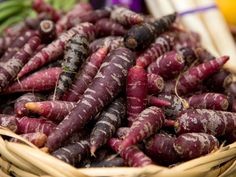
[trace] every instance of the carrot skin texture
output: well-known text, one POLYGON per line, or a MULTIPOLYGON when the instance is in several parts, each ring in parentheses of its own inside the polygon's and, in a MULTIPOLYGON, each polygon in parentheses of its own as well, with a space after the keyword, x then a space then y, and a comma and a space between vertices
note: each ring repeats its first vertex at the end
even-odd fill
POLYGON ((146 138, 147 138, 153 134, 163 126, 165 117, 164 113, 160 108, 153 106, 147 108, 138 115, 136 119, 131 126, 129 131, 124 138, 124 139, 121 144, 121 147, 119 148, 123 149, 127 148, 129 146, 134 145, 139 142, 140 142, 146 138))
MULTIPOLYGON (((46 142, 47 138, 47 136, 43 133, 37 132, 35 133, 31 133, 21 134, 20 136, 27 140, 39 148, 43 147, 46 142)), ((10 142, 19 142, 19 143, 22 141, 16 138, 12 138, 11 137, 10 142)))
POLYGON ((161 92, 162 92, 162 91, 164 88, 164 81, 162 77, 158 75, 150 73, 148 73, 147 75, 148 83, 147 81, 148 89, 148 93, 153 94, 157 94, 161 92))
POLYGON ((147 104, 147 97, 148 85, 147 87, 148 80, 146 70, 145 72, 144 68, 137 66, 135 66, 129 69, 126 81, 126 86, 127 106, 127 112, 129 124, 130 125, 135 121, 138 114, 144 110, 147 104))
POLYGON ((165 106, 171 106, 171 102, 170 101, 162 100, 155 96, 150 95, 149 94, 147 98, 148 100, 148 104, 154 106, 160 107, 165 106))
POLYGON ((47 136, 56 128, 56 124, 53 123, 53 122, 45 120, 46 119, 35 118, 23 117, 19 119, 18 120, 18 126, 17 133, 20 134, 32 133, 36 132, 40 132, 46 134, 47 136))
POLYGON ((174 21, 175 21, 177 13, 174 13, 172 14, 171 14, 164 16, 152 23, 143 23, 140 25, 136 25, 132 27, 129 29, 124 37, 124 42, 126 47, 135 50, 141 50, 147 48, 154 40, 157 37, 162 33, 166 32, 171 26, 174 21))
POLYGON ((174 34, 172 33, 164 33, 157 38, 154 43, 150 44, 150 46, 142 52, 141 52, 136 60, 136 65, 143 66, 141 67, 146 67, 153 62, 159 57, 165 53, 169 51, 173 48, 174 44, 174 34))
POLYGON ((4 92, 4 94, 14 93, 19 92, 24 92, 35 91, 37 92, 50 90, 54 89, 60 73, 62 72, 61 68, 57 67, 52 67, 54 68, 50 68, 40 71, 36 72, 29 76, 20 80, 20 84, 19 82, 16 82, 9 86, 4 92))
POLYGON ((117 129, 116 133, 116 137, 119 139, 124 139, 124 138, 129 131, 130 131, 130 127, 121 127, 117 129))
POLYGON ((173 164, 179 161, 179 159, 178 155, 175 151, 173 145, 176 139, 176 138, 169 135, 169 134, 164 133, 160 133, 148 138, 145 142, 145 151, 153 161, 157 162, 158 164, 167 165, 173 164))
POLYGON ((181 47, 178 49, 175 50, 183 57, 183 59, 185 64, 185 68, 186 66, 188 67, 192 65, 194 61, 195 63, 198 58, 195 51, 192 47, 188 46, 186 47, 181 47))
POLYGON ((188 98, 187 101, 188 102, 190 107, 195 108, 200 108, 207 109, 218 110, 225 111, 227 110, 229 106, 229 102, 227 96, 223 94, 213 93, 203 93, 205 94, 194 95, 188 98))
POLYGON ((9 129, 14 132, 17 132, 18 128, 18 122, 15 116, 13 115, 0 114, 0 126, 5 127, 9 129))
POLYGON ((65 116, 75 107, 76 103, 74 102, 56 101, 44 101, 40 102, 29 102, 25 104, 25 108, 30 111, 34 113, 36 113, 46 118, 47 119, 57 123, 62 121, 65 116))
POLYGON ((189 160, 195 158, 209 153, 215 149, 219 147, 219 143, 217 139, 213 136, 205 133, 185 133, 187 134, 183 134, 176 138, 176 139, 173 146, 176 152, 180 157, 181 158, 185 160, 189 160))
POLYGON ((73 83, 72 84, 71 88, 63 95, 62 100, 67 101, 75 101, 77 102, 82 96, 84 92, 88 87, 88 86, 92 81, 99 69, 101 65, 105 59, 108 52, 108 48, 107 47, 103 47, 99 49, 88 58, 86 63, 83 65, 82 66, 81 70, 77 74, 73 83))
POLYGON ((59 77, 58 83, 55 92, 55 96, 56 100, 62 99, 61 98, 65 91, 67 91, 71 86, 76 74, 80 68, 82 64, 87 59, 89 52, 89 43, 88 39, 84 36, 78 34, 74 36, 73 36, 66 45, 65 50, 64 59, 62 63, 62 68, 63 70, 59 77))
POLYGON ((119 139, 111 138, 108 143, 108 144, 115 152, 119 153, 122 158, 123 158, 125 163, 129 165, 131 167, 143 167, 152 164, 152 160, 148 157, 136 146, 130 146, 124 149, 120 150, 121 141, 119 139))
POLYGON ((96 150, 102 146, 103 145, 107 143, 107 142, 114 134, 124 120, 126 112, 126 107, 125 102, 123 98, 119 98, 113 101, 107 109, 102 112, 99 119, 94 126, 94 127, 91 134, 90 135, 90 150, 91 154, 94 154, 96 150))
POLYGON ((61 54, 62 56, 65 46, 65 45, 73 35, 78 34, 79 34, 83 35, 87 37, 89 41, 93 40, 95 37, 95 29, 93 25, 89 23, 82 23, 72 28, 66 32, 62 34, 55 40, 44 48, 34 56, 31 58, 29 62, 25 65, 17 76, 19 78, 28 73, 39 68, 47 63, 57 59, 61 54))
POLYGON ((57 36, 56 33, 55 23, 53 21, 49 20, 44 20, 40 22, 39 27, 39 32, 42 42, 42 43, 47 44, 51 43, 52 41, 56 39, 57 36))
POLYGON ((13 40, 13 38, 5 36, 1 37, 0 38, 0 61, 3 59, 1 58, 4 54, 9 46, 10 46, 13 40))
POLYGON ((73 132, 77 131, 83 127, 88 122, 98 113, 103 109, 103 107, 109 104, 115 96, 117 96, 124 85, 125 79, 127 75, 129 69, 132 65, 134 61, 134 56, 132 52, 128 49, 124 48, 119 48, 112 51, 106 60, 110 62, 105 62, 101 65, 100 69, 95 77, 92 82, 87 89, 80 100, 78 101, 77 105, 63 121, 59 124, 54 132, 48 137, 47 146, 51 151, 58 148, 73 132), (73 122, 73 124, 70 123, 73 122))
POLYGON ((52 152, 52 155, 57 158, 61 160, 74 166, 77 164, 87 156, 88 156, 89 152, 89 142, 87 140, 84 140, 71 144, 68 145, 58 149, 56 151, 52 152))
POLYGON ((185 62, 182 55, 181 55, 175 51, 171 51, 169 52, 168 52, 158 58, 147 67, 147 72, 159 75, 165 79, 171 79, 178 75, 184 68, 185 64, 185 62))
POLYGON ((105 18, 98 20, 95 24, 95 26, 97 30, 97 34, 100 36, 122 36, 126 33, 126 29, 121 25, 118 23, 107 18, 105 18))

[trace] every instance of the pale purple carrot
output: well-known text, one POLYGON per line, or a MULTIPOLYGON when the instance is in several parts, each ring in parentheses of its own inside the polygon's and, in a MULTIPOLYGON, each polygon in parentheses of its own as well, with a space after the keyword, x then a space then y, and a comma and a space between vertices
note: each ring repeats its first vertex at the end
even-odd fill
POLYGON ((148 84, 148 93, 153 94, 157 94, 161 92, 162 92, 162 91, 164 88, 164 81, 162 77, 156 74, 148 73, 150 74, 147 74, 148 81, 147 86, 148 84))
POLYGON ((89 23, 83 23, 81 24, 76 26, 72 28, 66 32, 62 34, 55 40, 44 48, 34 56, 31 58, 29 62, 25 65, 17 76, 19 78, 28 73, 39 68, 47 63, 57 59, 63 52, 65 48, 65 44, 69 41, 70 38, 76 34, 80 34, 86 36, 89 41, 90 41, 95 38, 95 29, 93 25, 89 23))
POLYGON ((57 67, 52 67, 54 68, 50 68, 43 70, 41 70, 30 75, 26 77, 21 80, 15 82, 7 88, 4 90, 4 94, 14 93, 19 92, 23 92, 36 91, 36 92, 52 90, 54 89, 57 82, 59 76, 62 70, 61 68, 57 67))
POLYGON ((47 44, 51 43, 52 41, 56 39, 57 36, 56 33, 55 23, 53 21, 49 20, 44 20, 40 22, 39 27, 39 31, 40 37, 42 41, 42 43, 47 44))
POLYGON ((89 57, 81 69, 77 74, 73 83, 70 89, 66 92, 62 98, 65 101, 76 101, 76 102, 80 99, 84 92, 92 81, 100 67, 102 63, 105 59, 108 52, 108 48, 104 46, 105 47, 103 47, 99 49, 89 57))
POLYGON ((125 163, 132 167, 143 167, 152 164, 152 160, 147 156, 136 146, 130 146, 124 149, 120 150, 121 141, 118 139, 113 138, 109 140, 108 144, 115 152, 119 153, 122 158, 123 158, 125 163))
POLYGON ((40 118, 36 118, 22 117, 23 118, 19 118, 18 121, 17 133, 20 134, 32 133, 39 132, 46 134, 47 136, 56 128, 56 124, 50 121, 48 121, 45 119, 40 118))
POLYGON ((73 132, 78 131, 98 113, 107 105, 113 100, 113 98, 117 96, 123 87, 125 83, 125 79, 127 76, 128 70, 132 65, 134 61, 134 54, 129 49, 125 48, 119 48, 114 50, 113 50, 107 58, 107 62, 105 62, 101 65, 100 69, 95 77, 81 98, 78 102, 77 105, 63 121, 59 124, 54 132, 48 137, 47 146, 50 151, 54 150, 61 146, 61 145, 73 132))
POLYGON ((205 133, 185 133, 187 134, 183 134, 176 138, 176 139, 174 142, 173 146, 176 152, 180 157, 180 158, 184 160, 188 160, 199 157, 203 155, 207 154, 213 151, 214 150, 218 149, 219 145, 219 141, 213 136, 205 133))
POLYGON ((162 100, 157 97, 152 95, 148 95, 147 99, 148 101, 148 105, 150 105, 160 107, 167 106, 171 106, 171 102, 170 101, 162 100))
POLYGON ((7 128, 12 131, 15 132, 18 130, 18 122, 16 118, 16 116, 12 115, 0 114, 0 126, 7 128))
POLYGON ((44 101, 40 102, 28 102, 24 105, 27 110, 40 115, 41 116, 45 117, 45 118, 57 123, 62 121, 65 116, 76 106, 76 103, 74 102, 56 101, 44 101))
POLYGON ((139 142, 140 142, 146 138, 147 138, 153 134, 155 134, 157 130, 158 130, 163 126, 165 117, 164 113, 160 108, 153 106, 147 108, 138 115, 136 119, 131 126, 129 131, 124 138, 124 139, 121 144, 120 148, 123 149, 127 148, 129 146, 134 145, 139 142))
POLYGON ((158 58, 147 67, 147 72, 150 73, 156 74, 162 77, 164 78, 162 79, 170 79, 174 78, 184 69, 185 63, 183 56, 175 51, 169 51, 171 52, 167 52, 158 58))

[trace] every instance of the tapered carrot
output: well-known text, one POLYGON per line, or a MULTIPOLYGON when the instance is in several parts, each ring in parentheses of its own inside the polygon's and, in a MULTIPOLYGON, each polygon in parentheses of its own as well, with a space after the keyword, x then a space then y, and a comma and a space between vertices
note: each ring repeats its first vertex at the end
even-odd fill
POLYGON ((0 114, 0 126, 7 128, 12 131, 15 132, 18 130, 18 122, 16 118, 16 116, 12 115, 0 114))
POLYGON ((161 92, 164 88, 164 81, 162 77, 158 75, 150 73, 148 75, 147 73, 148 83, 147 81, 148 87, 148 93, 153 94, 157 94, 161 92))

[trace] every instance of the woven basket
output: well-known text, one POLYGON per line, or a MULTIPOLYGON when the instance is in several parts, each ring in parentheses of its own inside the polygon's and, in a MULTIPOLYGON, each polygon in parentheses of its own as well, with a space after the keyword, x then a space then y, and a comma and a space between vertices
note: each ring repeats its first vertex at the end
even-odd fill
POLYGON ((127 167, 121 168, 95 168, 77 169, 55 158, 39 149, 29 142, 19 136, 8 130, 0 127, 0 177, 10 177, 10 175, 17 177, 90 177, 97 176, 104 177, 108 176, 119 177, 188 177, 236 177, 236 142, 230 145, 222 147, 220 149, 205 156, 186 162, 170 168, 155 165, 151 165, 141 168, 131 168, 127 167), (22 140, 25 144, 16 143, 5 141, 3 140, 2 136, 14 137, 22 140))

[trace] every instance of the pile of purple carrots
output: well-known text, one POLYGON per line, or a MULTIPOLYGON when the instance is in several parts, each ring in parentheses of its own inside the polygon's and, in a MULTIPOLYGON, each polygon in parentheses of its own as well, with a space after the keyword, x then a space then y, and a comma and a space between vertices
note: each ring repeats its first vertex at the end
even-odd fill
MULTIPOLYGON (((4 34, 0 39, 0 92, 1 96, 0 105, 0 125, 9 129, 20 135, 57 158, 77 167, 93 167, 126 166, 141 167, 151 164, 163 165, 167 166, 186 161, 216 151, 222 142, 231 143, 236 140, 236 85, 233 81, 231 73, 221 67, 229 60, 228 56, 215 57, 202 47, 200 36, 194 32, 183 30, 176 21, 178 17, 176 13, 170 14, 157 19, 145 15, 139 14, 120 6, 114 6, 96 10, 86 3, 79 3, 67 14, 54 9, 48 4, 42 0, 33 0, 32 8, 39 14, 34 18, 26 20, 5 30, 4 34)), ((8 141, 20 142, 13 138, 8 141)))

